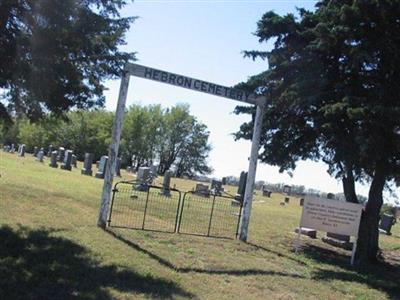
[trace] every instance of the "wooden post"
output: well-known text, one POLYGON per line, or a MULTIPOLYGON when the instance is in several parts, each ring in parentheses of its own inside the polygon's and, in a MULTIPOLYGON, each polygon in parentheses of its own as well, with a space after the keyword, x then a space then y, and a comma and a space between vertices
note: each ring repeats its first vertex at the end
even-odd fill
POLYGON ((265 102, 265 98, 264 101, 259 101, 259 104, 257 106, 256 115, 254 123, 251 151, 248 173, 244 198, 243 203, 243 208, 240 222, 239 237, 240 240, 246 242, 248 234, 248 228, 250 219, 252 204, 255 179, 257 165, 258 155, 259 146, 264 114, 265 102))
POLYGON ((117 106, 115 119, 114 120, 112 131, 112 138, 111 143, 109 149, 108 160, 105 174, 103 187, 101 203, 97 225, 102 228, 106 228, 107 220, 109 212, 111 194, 114 172, 116 165, 116 161, 120 142, 120 138, 122 129, 125 106, 127 96, 130 74, 125 67, 122 75, 117 106))

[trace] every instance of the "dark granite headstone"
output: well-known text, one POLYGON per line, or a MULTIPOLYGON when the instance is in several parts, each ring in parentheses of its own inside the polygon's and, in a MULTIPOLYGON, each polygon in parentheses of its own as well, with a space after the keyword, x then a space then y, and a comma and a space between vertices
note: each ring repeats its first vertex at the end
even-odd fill
POLYGON ((383 214, 380 221, 379 225, 379 229, 381 233, 382 232, 388 235, 391 235, 391 227, 394 225, 395 221, 395 217, 391 215, 385 214, 383 214))
POLYGON ((65 152, 65 148, 61 147, 59 147, 57 157, 57 161, 59 162, 63 162, 64 160, 65 152))
POLYGON ((246 189, 247 177, 248 173, 243 171, 242 171, 240 175, 239 184, 237 194, 235 198, 235 200, 242 202, 243 202, 244 198, 245 190, 246 189))
POLYGON ((54 150, 56 151, 52 151, 50 157, 50 161, 49 166, 55 168, 57 168, 58 167, 57 160, 58 151, 54 150))
POLYGON ((84 165, 82 169, 81 170, 81 174, 85 175, 92 176, 93 170, 92 172, 93 156, 94 156, 93 153, 85 153, 84 165))
POLYGON ((99 163, 95 177, 98 178, 103 179, 105 177, 106 167, 107 169, 108 156, 102 156, 99 163))
POLYGON ((61 169, 71 171, 72 169, 72 160, 73 152, 72 150, 68 150, 66 151, 65 152, 65 157, 63 162, 61 166, 61 169))

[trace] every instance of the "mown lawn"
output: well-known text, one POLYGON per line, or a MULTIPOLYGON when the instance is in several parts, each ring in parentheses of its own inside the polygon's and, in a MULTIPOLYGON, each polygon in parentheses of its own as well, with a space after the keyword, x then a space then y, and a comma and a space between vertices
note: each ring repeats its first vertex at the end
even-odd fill
MULTIPOLYGON (((48 167, 48 160, 43 164, 35 161, 29 154, 24 158, 0 151, 0 299, 132 299, 141 298, 180 299, 187 298, 210 299, 400 299, 400 224, 393 226, 393 236, 381 235, 381 245, 386 262, 356 270, 349 266, 349 252, 332 247, 317 240, 302 238, 303 249, 297 256, 293 251, 294 229, 298 224, 301 210, 297 199, 291 197, 289 205, 280 206, 283 196, 275 194, 271 199, 257 195, 253 207, 248 245, 233 239, 208 238, 189 235, 125 229, 112 227, 105 232, 96 226, 102 180, 80 175, 80 168, 67 171, 48 167)), ((173 183, 178 189, 186 191, 194 188, 196 182, 174 179, 173 183)), ((123 173, 124 179, 132 179, 130 174, 123 173)))

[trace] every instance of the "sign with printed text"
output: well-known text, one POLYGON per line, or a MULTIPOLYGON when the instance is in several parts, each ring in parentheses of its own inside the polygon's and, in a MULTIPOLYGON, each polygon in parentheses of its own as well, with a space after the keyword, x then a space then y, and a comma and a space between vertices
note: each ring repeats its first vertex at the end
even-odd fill
POLYGON ((257 100, 254 94, 248 93, 244 91, 201 80, 192 78, 185 76, 168 72, 136 64, 130 63, 125 66, 130 75, 152 80, 172 85, 205 93, 247 103, 252 104, 257 104, 257 100))
POLYGON ((304 202, 301 218, 300 227, 305 227, 332 233, 353 236, 358 236, 358 232, 361 215, 363 207, 361 204, 357 204, 333 200, 313 198, 306 198, 304 202))

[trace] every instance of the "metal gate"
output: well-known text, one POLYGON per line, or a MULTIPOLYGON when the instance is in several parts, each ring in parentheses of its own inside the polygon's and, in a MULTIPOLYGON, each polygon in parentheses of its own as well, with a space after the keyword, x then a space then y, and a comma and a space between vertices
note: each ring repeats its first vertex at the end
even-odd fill
POLYGON ((241 203, 230 196, 216 195, 204 196, 196 194, 192 192, 188 192, 184 194, 181 209, 178 227, 178 232, 182 233, 206 236, 215 237, 236 237, 238 233, 239 222, 242 208, 241 203))
POLYGON ((176 230, 181 197, 181 193, 177 190, 173 189, 165 190, 161 187, 154 186, 142 185, 136 182, 119 182, 114 186, 108 226, 168 232, 174 233, 176 230))
POLYGON ((234 197, 222 195, 219 196, 211 194, 207 196, 198 195, 193 192, 186 192, 183 196, 179 190, 173 189, 166 190, 161 187, 155 186, 141 185, 136 182, 128 181, 130 182, 119 182, 114 186, 108 223, 109 226, 136 229, 189 234, 214 237, 222 237, 233 238, 237 236, 242 207, 240 202, 235 200, 234 197))

